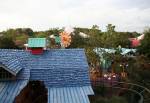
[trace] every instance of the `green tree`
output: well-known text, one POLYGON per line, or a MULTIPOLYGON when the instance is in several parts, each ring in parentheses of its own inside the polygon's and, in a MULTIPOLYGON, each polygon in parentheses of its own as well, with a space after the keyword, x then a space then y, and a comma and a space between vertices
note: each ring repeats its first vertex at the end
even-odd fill
POLYGON ((36 35, 37 38, 44 38, 48 36, 46 35, 44 35, 46 34, 42 32, 36 35))
POLYGON ((10 29, 8 30, 4 33, 5 38, 6 37, 12 38, 13 41, 17 35, 16 31, 14 29, 10 29))
POLYGON ((89 63, 97 64, 95 63, 99 62, 99 58, 97 54, 93 51, 93 48, 87 47, 86 49, 85 47, 85 52, 89 63))
POLYGON ((98 31, 99 27, 98 25, 94 25, 93 24, 92 29, 97 29, 98 31))
POLYGON ((24 44, 26 44, 28 40, 29 36, 24 34, 20 35, 18 35, 15 39, 15 41, 14 41, 16 45, 20 48, 23 48, 24 46, 24 44))
POLYGON ((27 35, 30 36, 34 36, 34 33, 32 29, 30 28, 26 28, 21 30, 27 35))
POLYGON ((86 44, 85 38, 83 38, 78 34, 76 32, 76 34, 72 36, 71 46, 70 44, 69 48, 83 48, 86 44))
POLYGON ((6 49, 10 49, 17 48, 17 47, 13 41, 12 38, 8 37, 2 37, 4 38, 0 38, 0 48, 6 49))
POLYGON ((147 30, 146 30, 144 34, 145 34, 144 40, 142 40, 141 44, 138 49, 138 50, 140 53, 146 55, 150 60, 150 28, 147 30))
POLYGON ((15 29, 16 34, 19 35, 26 34, 24 35, 32 36, 33 38, 34 34, 34 33, 32 29, 30 28, 19 28, 15 29))
POLYGON ((102 44, 102 47, 107 48, 117 47, 117 44, 116 46, 115 42, 117 39, 117 33, 115 31, 115 26, 111 25, 113 24, 109 24, 106 26, 107 30, 107 31, 103 33, 103 34, 100 39, 102 40, 100 40, 102 44))
POLYGON ((111 35, 111 33, 112 35, 114 31, 115 33, 115 26, 111 24, 109 24, 105 27, 107 28, 107 33, 111 35))
POLYGON ((60 30, 59 28, 52 28, 45 32, 46 35, 58 34, 59 36, 60 30))

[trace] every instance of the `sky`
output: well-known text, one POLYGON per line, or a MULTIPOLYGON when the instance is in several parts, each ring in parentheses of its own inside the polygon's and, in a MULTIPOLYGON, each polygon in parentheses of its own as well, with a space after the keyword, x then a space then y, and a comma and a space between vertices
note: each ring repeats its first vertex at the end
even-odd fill
POLYGON ((112 24, 116 26, 116 31, 127 31, 132 32, 136 31, 139 32, 143 32, 145 28, 146 27, 150 27, 150 0, 0 0, 0 31, 6 30, 10 28, 31 28, 35 31, 46 30, 53 28, 59 27, 59 28, 68 26, 75 27, 84 27, 91 28, 93 24, 94 25, 98 25, 100 30, 105 31, 106 29, 106 25, 108 24, 112 24))

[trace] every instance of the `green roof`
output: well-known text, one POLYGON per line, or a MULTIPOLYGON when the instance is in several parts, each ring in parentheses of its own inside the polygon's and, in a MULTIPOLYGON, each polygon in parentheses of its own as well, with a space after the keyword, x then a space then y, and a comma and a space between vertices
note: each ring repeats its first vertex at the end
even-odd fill
POLYGON ((28 41, 28 47, 46 47, 46 38, 29 38, 28 41))
POLYGON ((55 42, 57 43, 61 43, 61 40, 59 36, 55 36, 55 42))

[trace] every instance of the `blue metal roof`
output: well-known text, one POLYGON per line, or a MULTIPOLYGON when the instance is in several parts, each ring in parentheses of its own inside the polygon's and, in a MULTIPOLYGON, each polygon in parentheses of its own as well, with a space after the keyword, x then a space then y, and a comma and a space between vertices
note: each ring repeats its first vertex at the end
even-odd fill
POLYGON ((13 50, 7 49, 0 49, 0 60, 1 64, 6 66, 9 72, 12 72, 16 74, 16 80, 12 81, 0 81, 0 103, 13 103, 13 102, 15 98, 26 85, 28 83, 30 75, 30 70, 26 64, 26 59, 24 58, 28 57, 28 54, 30 53, 25 52, 22 50, 15 50, 11 49, 13 50))
POLYGON ((25 57, 26 58, 28 57, 28 53, 25 52, 21 50, 20 51, 16 50, 2 49, 0 49, 0 62, 1 66, 4 66, 4 70, 5 69, 11 73, 17 76, 17 79, 29 79, 30 75, 30 70, 27 65, 26 61, 25 57))
POLYGON ((5 56, 4 57, 0 56, 1 60, 0 58, 0 67, 2 67, 6 70, 13 74, 14 75, 16 75, 22 68, 20 62, 19 63, 18 59, 5 56))
MULTIPOLYGON (((20 82, 26 80, 37 80, 44 81, 45 84, 48 89, 51 88, 62 88, 63 91, 64 89, 64 93, 70 90, 71 93, 75 93, 77 92, 78 93, 73 95, 80 95, 80 96, 75 97, 81 99, 81 93, 82 95, 84 99, 85 100, 80 100, 83 101, 88 100, 88 93, 83 93, 84 90, 80 89, 78 89, 84 86, 88 86, 91 87, 90 82, 88 70, 88 66, 86 57, 83 49, 52 49, 44 51, 45 52, 41 55, 34 55, 30 54, 30 52, 23 50, 19 50, 11 49, 13 50, 5 49, 0 49, 0 58, 3 57, 10 57, 14 59, 19 61, 21 65, 20 66, 24 69, 20 69, 20 70, 17 74, 17 81, 20 80, 20 82), (75 89, 70 89, 71 88, 77 88, 76 90, 78 90, 76 92, 72 91, 75 89)), ((7 90, 14 91, 10 87, 5 89, 7 90)), ((70 95, 65 94, 64 96, 67 96, 63 98, 66 98, 70 95)), ((0 93, 0 98, 2 98, 3 94, 0 93)), ((75 102, 78 103, 89 103, 87 102, 75 102)), ((12 84, 12 88, 14 85, 18 85, 17 84, 12 84)), ((17 91, 18 89, 19 88, 14 89, 17 91)), ((2 62, 5 62, 2 60, 1 58, 2 62)), ((11 62, 14 63, 15 66, 15 62, 11 62)), ((9 82, 7 82, 8 84, 9 85, 9 82)), ((0 88, 1 90, 1 86, 0 88)))
POLYGON ((15 98, 26 85, 28 82, 28 80, 18 80, 16 81, 10 81, 4 82, 0 82, 0 103, 13 103, 13 102, 15 98))
POLYGON ((30 75, 31 73, 30 78, 32 80, 41 80, 46 82, 44 83, 48 86, 52 87, 56 87, 75 86, 81 86, 90 85, 90 83, 88 71, 88 66, 84 51, 83 49, 55 49, 51 50, 45 51, 43 55, 39 56, 32 56, 32 58, 29 65, 30 65, 31 68, 30 75))
POLYGON ((21 65, 24 69, 19 72, 18 77, 19 78, 25 78, 30 76, 30 80, 40 80, 44 81, 47 86, 55 87, 68 86, 81 86, 90 85, 90 83, 88 71, 88 66, 85 54, 83 49, 54 49, 43 51, 45 52, 41 55, 33 55, 28 52, 29 51, 19 50, 14 50, 0 49, 0 56, 2 57, 7 56, 14 58, 20 58, 21 65))
POLYGON ((54 88, 48 88, 48 103, 90 103, 88 96, 89 95, 94 95, 93 91, 91 87, 92 86, 85 86, 81 87, 70 87, 54 88))

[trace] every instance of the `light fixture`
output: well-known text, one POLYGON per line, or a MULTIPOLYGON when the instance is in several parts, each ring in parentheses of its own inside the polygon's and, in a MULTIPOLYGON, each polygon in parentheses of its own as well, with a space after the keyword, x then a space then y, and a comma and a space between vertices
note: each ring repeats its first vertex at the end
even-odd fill
POLYGON ((111 80, 111 77, 108 77, 108 80, 111 80))
POLYGON ((107 78, 107 74, 104 74, 104 77, 107 78))

